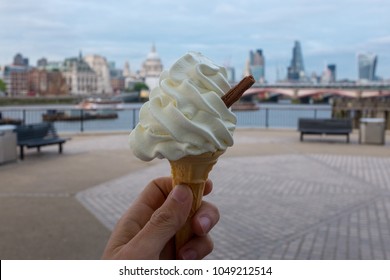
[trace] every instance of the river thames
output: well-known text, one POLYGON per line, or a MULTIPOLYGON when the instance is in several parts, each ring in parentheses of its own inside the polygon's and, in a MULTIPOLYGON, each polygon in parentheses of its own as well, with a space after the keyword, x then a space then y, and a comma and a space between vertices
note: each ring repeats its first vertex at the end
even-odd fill
MULTIPOLYGON (((332 113, 332 106, 327 104, 322 105, 300 104, 280 104, 258 103, 259 110, 247 111, 235 111, 237 118, 237 127, 254 128, 278 128, 295 129, 299 118, 330 118, 332 113)), ((60 132, 78 132, 83 131, 87 132, 110 131, 130 131, 138 122, 139 110, 142 104, 140 103, 125 104, 124 109, 116 111, 118 117, 114 119, 86 120, 82 121, 55 121, 56 129, 60 132)), ((19 119, 23 121, 27 124, 42 122, 42 115, 51 110, 63 111, 69 113, 77 114, 80 110, 70 105, 63 106, 49 105, 43 106, 12 106, 0 108, 3 118, 19 119)))

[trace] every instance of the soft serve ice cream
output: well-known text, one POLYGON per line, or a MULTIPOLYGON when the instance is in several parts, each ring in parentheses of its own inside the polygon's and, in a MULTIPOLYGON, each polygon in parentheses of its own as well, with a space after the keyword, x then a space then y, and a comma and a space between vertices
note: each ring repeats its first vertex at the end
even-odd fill
POLYGON ((230 88, 225 68, 217 65, 200 53, 190 52, 175 62, 169 70, 163 71, 160 77, 159 86, 153 89, 150 94, 149 99, 140 109, 140 122, 130 134, 130 145, 135 155, 142 160, 149 161, 156 157, 174 161, 187 156, 198 155, 209 152, 223 151, 233 144, 233 134, 236 122, 236 117, 226 106, 221 98, 230 88))
POLYGON ((149 96, 150 100, 143 105, 140 110, 140 122, 130 134, 130 145, 135 155, 142 160, 149 161, 156 157, 168 159, 171 166, 172 187, 181 184, 186 184, 191 188, 193 195, 193 204, 186 223, 176 234, 175 239, 176 249, 179 250, 193 235, 190 219, 201 205, 202 198, 209 173, 219 158, 229 146, 233 145, 233 134, 236 122, 236 116, 228 109, 254 82, 253 76, 246 77, 232 89, 229 85, 225 68, 218 66, 200 53, 190 52, 176 61, 170 69, 161 74, 158 87, 154 88, 149 96))

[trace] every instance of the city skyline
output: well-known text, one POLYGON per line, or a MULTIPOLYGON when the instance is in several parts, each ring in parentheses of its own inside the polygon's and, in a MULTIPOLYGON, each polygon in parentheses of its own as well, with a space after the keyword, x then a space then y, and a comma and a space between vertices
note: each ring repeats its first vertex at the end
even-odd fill
POLYGON ((286 77, 286 70, 291 60, 291 51, 296 40, 300 41, 307 76, 315 71, 319 76, 327 64, 337 64, 338 79, 358 79, 357 53, 373 53, 378 56, 377 75, 386 79, 390 79, 390 32, 384 28, 390 24, 387 12, 390 8, 390 3, 382 0, 332 1, 305 0, 281 1, 253 1, 249 0, 235 1, 176 1, 172 0, 152 1, 116 1, 112 3, 97 0, 93 1, 66 1, 62 0, 48 1, 15 1, 3 0, 0 4, 0 65, 9 65, 17 52, 30 59, 30 64, 35 65, 37 60, 44 57, 51 61, 77 56, 80 50, 86 55, 91 54, 101 55, 114 62, 121 69, 128 60, 133 71, 139 69, 154 42, 166 70, 175 60, 190 50, 199 51, 218 63, 235 67, 237 80, 242 75, 250 50, 262 49, 266 64, 265 77, 270 82, 274 81, 279 71, 279 78, 286 77))

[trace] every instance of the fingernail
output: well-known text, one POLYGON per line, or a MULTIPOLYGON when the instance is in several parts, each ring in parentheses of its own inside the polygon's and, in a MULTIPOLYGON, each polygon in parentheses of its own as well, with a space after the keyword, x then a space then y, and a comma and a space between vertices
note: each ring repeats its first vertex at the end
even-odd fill
POLYGON ((203 216, 198 219, 200 220, 198 220, 201 227, 203 231, 203 233, 207 233, 210 229, 211 225, 211 221, 209 217, 207 216, 203 216))
POLYGON ((195 251, 191 249, 189 249, 185 250, 182 254, 183 261, 184 260, 195 260, 197 258, 197 254, 196 251, 195 251))
POLYGON ((182 185, 178 185, 172 190, 172 194, 171 195, 173 199, 180 203, 184 203, 189 197, 190 194, 186 186, 182 185))

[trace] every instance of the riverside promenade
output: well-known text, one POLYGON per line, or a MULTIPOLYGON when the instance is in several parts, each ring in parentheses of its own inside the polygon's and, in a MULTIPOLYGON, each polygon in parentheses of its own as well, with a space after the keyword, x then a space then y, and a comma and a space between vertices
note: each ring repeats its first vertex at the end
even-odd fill
MULTIPOLYGON (((387 140, 384 146, 358 144, 358 131, 353 132, 350 143, 345 143, 345 136, 305 136, 305 142, 299 142, 299 132, 292 130, 236 129, 235 144, 220 159, 210 175, 214 185, 213 193, 205 198, 218 206, 222 218, 211 233, 215 244, 215 249, 208 259, 390 259, 390 134, 385 135, 387 140)), ((152 178, 169 175, 169 163, 165 160, 141 161, 134 157, 127 143, 127 133, 71 135, 72 139, 64 145, 64 154, 58 155, 56 146, 43 148, 40 154, 34 149, 28 150, 24 161, 0 165, 0 259, 99 259, 111 230, 118 219, 142 189, 152 178)))

